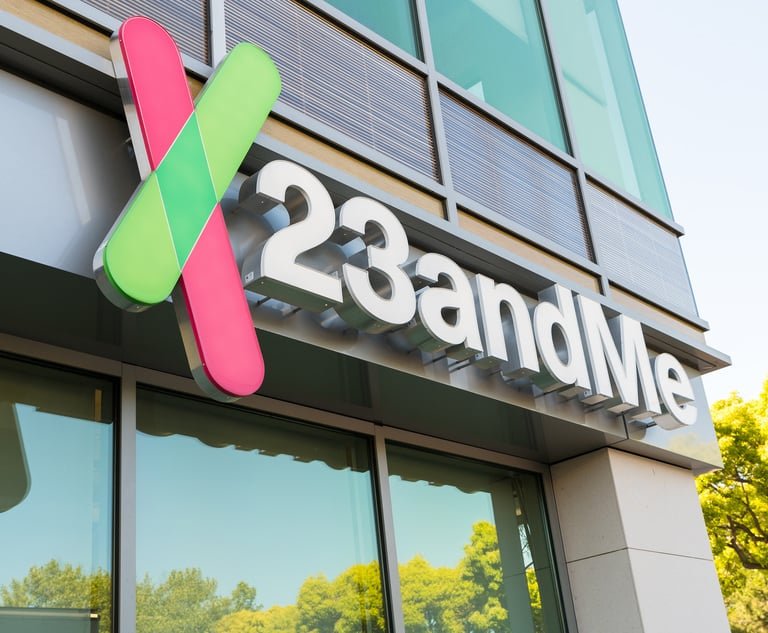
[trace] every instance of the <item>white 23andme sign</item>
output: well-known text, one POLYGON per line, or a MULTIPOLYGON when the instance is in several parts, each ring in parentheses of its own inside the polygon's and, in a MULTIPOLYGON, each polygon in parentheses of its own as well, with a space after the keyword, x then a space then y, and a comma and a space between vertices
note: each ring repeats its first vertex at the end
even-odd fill
POLYGON ((430 353, 442 352, 456 360, 470 360, 479 367, 497 370, 505 381, 529 380, 544 392, 557 391, 567 397, 578 397, 585 406, 599 406, 634 420, 653 418, 660 427, 670 430, 695 423, 697 415, 692 385, 681 363, 668 352, 649 358, 640 322, 621 314, 607 321, 601 305, 556 283, 540 293, 538 303, 531 308, 515 288, 477 273, 471 278, 451 259, 438 253, 425 253, 413 262, 405 230, 394 214, 380 202, 364 197, 350 198, 337 211, 325 186, 305 168, 284 160, 271 161, 241 186, 240 206, 264 218, 269 235, 243 263, 243 278, 248 289, 314 312, 332 310, 352 328, 370 333, 401 332, 411 345, 430 353), (329 243, 337 245, 344 254, 340 275, 320 262, 315 266, 310 251, 329 243), (276 209, 290 223, 273 221, 276 209))

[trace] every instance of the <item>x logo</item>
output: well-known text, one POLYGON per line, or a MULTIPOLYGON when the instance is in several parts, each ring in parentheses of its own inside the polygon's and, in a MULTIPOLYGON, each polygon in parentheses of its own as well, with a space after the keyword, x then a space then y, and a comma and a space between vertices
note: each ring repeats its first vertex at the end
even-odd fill
POLYGON ((264 374, 263 360, 219 203, 280 92, 280 76, 272 61, 264 52, 251 44, 240 44, 226 56, 193 104, 180 54, 170 35, 156 23, 138 16, 125 21, 112 41, 112 56, 143 181, 95 255, 94 268, 99 285, 111 301, 122 308, 137 311, 165 300, 172 293, 193 375, 201 387, 212 396, 224 400, 251 394, 260 387, 264 374))

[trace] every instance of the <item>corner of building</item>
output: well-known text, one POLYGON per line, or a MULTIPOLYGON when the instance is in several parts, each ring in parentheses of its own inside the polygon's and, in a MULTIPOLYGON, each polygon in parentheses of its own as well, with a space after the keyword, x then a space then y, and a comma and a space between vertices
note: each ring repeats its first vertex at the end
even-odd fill
POLYGON ((579 631, 593 633, 639 632, 646 633, 726 633, 729 628, 692 474, 689 470, 610 448, 606 448, 558 463, 552 467, 553 488, 561 526, 567 567, 579 631))

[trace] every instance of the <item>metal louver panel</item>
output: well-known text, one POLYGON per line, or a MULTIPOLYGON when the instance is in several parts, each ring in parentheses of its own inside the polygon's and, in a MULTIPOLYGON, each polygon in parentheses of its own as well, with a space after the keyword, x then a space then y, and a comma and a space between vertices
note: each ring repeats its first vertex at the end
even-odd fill
POLYGON ((497 213, 579 255, 592 260, 592 254, 583 207, 578 195, 576 174, 535 147, 443 91, 440 96, 453 184, 457 191, 497 213))
POLYGON ((428 110, 426 81, 423 77, 405 68, 322 17, 292 0, 226 0, 227 47, 231 48, 242 40, 254 42, 269 53, 282 73, 283 89, 280 100, 332 128, 431 178, 437 178, 437 162, 428 110))
POLYGON ((585 197, 589 206, 598 261, 605 269, 609 279, 660 304, 692 316, 697 314, 695 303, 682 252, 677 236, 594 184, 588 183, 585 197))
POLYGON ((137 15, 142 15, 154 19, 170 32, 183 52, 204 63, 209 63, 209 54, 208 27, 209 21, 208 0, 83 0, 88 4, 120 20, 137 15))

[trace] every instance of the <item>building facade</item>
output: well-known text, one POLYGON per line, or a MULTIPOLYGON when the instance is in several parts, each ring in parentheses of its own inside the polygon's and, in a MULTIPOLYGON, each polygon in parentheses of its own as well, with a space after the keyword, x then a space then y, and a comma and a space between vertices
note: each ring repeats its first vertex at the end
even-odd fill
MULTIPOLYGON (((684 231, 673 219, 615 0, 393 0, 366 3, 349 0, 59 0, 0 0, 0 155, 4 202, 0 219, 0 539, 0 631, 396 633, 609 633, 729 630, 693 478, 722 464, 700 376, 729 364, 729 357, 707 345, 678 240, 684 231), (188 252, 200 253, 203 233, 173 222, 171 207, 195 206, 201 181, 211 182, 224 224, 265 369, 263 385, 251 396, 248 345, 229 344, 221 363, 245 382, 242 393, 216 380, 196 315, 211 314, 213 339, 235 341, 236 319, 219 297, 222 277, 209 278, 199 300, 184 275, 171 300, 137 301, 119 288, 114 225, 145 200, 155 177, 173 238, 188 229, 188 252), (143 94, 124 39, 109 40, 124 19, 144 15, 170 31, 182 54, 182 82, 196 97, 216 67, 236 67, 227 54, 241 42, 255 43, 273 60, 283 87, 258 133, 222 186, 213 148, 247 117, 240 97, 265 92, 262 75, 217 72, 196 106, 202 157, 195 164, 178 125, 163 159, 153 161, 146 100, 160 103, 154 122, 172 127, 162 51, 143 55, 153 88, 143 94)), ((144 232, 121 265, 142 284, 162 277, 152 232, 144 232)), ((177 274, 191 275, 175 241, 177 274)))

